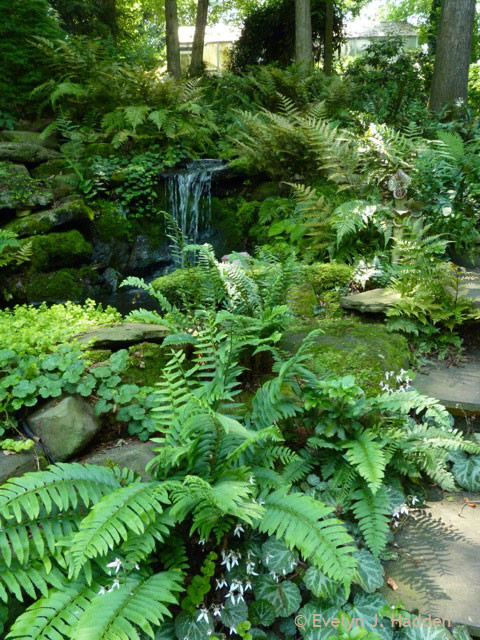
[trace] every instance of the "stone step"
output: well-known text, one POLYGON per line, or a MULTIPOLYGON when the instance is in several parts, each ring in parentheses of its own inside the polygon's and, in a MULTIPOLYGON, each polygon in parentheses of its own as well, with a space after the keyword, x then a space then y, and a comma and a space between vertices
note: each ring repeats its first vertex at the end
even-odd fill
POLYGON ((450 620, 453 625, 466 625, 472 635, 480 637, 480 503, 474 508, 466 505, 460 515, 466 496, 470 500, 480 500, 480 494, 446 494, 439 501, 429 502, 428 508, 404 526, 394 538, 399 548, 399 559, 385 563, 385 579, 391 578, 398 589, 384 585, 383 594, 391 603, 402 603, 405 609, 412 612, 419 612, 421 616, 430 616, 450 620))
POLYGON ((468 356, 468 361, 457 366, 450 366, 444 362, 436 362, 424 368, 417 374, 413 385, 420 393, 436 399, 453 414, 460 415, 475 415, 480 414, 480 354, 475 353, 468 356))

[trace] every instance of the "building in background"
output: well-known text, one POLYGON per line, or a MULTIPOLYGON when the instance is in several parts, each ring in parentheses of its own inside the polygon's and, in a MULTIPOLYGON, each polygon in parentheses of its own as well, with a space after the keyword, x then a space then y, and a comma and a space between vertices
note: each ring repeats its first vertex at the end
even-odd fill
MULTIPOLYGON (((240 36, 241 29, 233 26, 222 24, 206 27, 204 53, 204 61, 207 72, 213 73, 217 73, 225 69, 228 58, 228 52, 240 36)), ((195 27, 191 26, 183 26, 179 28, 179 39, 182 69, 186 69, 190 61, 195 27)))
POLYGON ((419 47, 418 29, 406 21, 393 22, 354 21, 346 25, 346 40, 342 48, 342 55, 354 56, 358 55, 373 42, 391 37, 400 37, 406 50, 414 49, 419 47))
MULTIPOLYGON (((419 46, 417 29, 406 21, 400 22, 391 22, 355 21, 346 25, 346 39, 341 51, 342 56, 355 56, 359 54, 372 42, 395 36, 400 37, 406 50, 413 49, 419 46)), ((206 27, 204 53, 204 62, 208 73, 218 73, 225 69, 228 58, 228 53, 241 34, 241 28, 223 24, 206 27)), ((190 61, 195 27, 191 26, 181 26, 179 30, 179 38, 182 69, 187 70, 190 61)))

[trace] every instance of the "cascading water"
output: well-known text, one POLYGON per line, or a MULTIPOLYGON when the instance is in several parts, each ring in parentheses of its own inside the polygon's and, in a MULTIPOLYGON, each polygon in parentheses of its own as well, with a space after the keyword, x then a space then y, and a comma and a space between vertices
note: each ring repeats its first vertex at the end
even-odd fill
POLYGON ((199 241, 201 232, 208 229, 211 211, 211 187, 213 174, 225 169, 225 163, 220 160, 193 160, 184 168, 176 170, 166 174, 168 199, 171 214, 176 221, 183 234, 195 243, 199 241))

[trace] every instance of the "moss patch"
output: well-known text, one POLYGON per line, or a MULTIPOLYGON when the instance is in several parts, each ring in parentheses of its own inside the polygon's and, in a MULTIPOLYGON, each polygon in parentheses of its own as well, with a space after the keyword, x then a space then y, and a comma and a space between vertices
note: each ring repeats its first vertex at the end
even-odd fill
POLYGON ((182 306, 186 303, 190 306, 199 300, 199 291, 203 276, 201 270, 197 266, 192 268, 178 269, 166 275, 156 279, 151 283, 154 288, 168 299, 173 305, 182 306))
POLYGON ((162 345, 146 342, 130 347, 129 352, 129 356, 127 368, 121 374, 123 382, 129 384, 135 384, 139 386, 154 386, 159 380, 161 376, 165 365, 171 357, 168 349, 165 349, 162 345))
POLYGON ((50 273, 39 273, 29 276, 27 281, 24 286, 24 294, 22 297, 28 302, 61 302, 67 300, 72 300, 76 301, 84 299, 88 292, 90 283, 96 278, 96 272, 89 267, 84 267, 80 269, 63 269, 50 273))
POLYGON ((315 263, 305 267, 305 273, 306 281, 311 284, 316 294, 319 295, 325 292, 344 287, 348 285, 352 278, 353 268, 348 265, 341 263, 335 263, 315 263))
POLYGON ((32 244, 32 257, 30 262, 31 268, 37 271, 47 271, 62 267, 71 267, 80 264, 89 260, 92 252, 92 245, 86 241, 80 232, 76 230, 65 232, 53 233, 46 235, 33 237, 23 241, 28 242, 32 244))
POLYGON ((76 221, 85 221, 93 219, 93 212, 81 199, 73 199, 58 206, 53 209, 43 211, 14 220, 5 227, 23 237, 48 233, 52 228, 76 221))
MULTIPOLYGON (((334 376, 354 375, 357 381, 364 389, 369 396, 380 392, 379 382, 383 380, 387 371, 398 371, 402 368, 408 368, 410 357, 407 340, 402 336, 387 331, 384 325, 364 323, 354 318, 344 318, 321 321, 315 328, 320 327, 325 333, 317 338, 316 345, 313 349, 310 365, 315 372, 323 376, 334 376)), ((282 345, 287 351, 295 353, 304 338, 313 327, 287 333, 282 340, 282 345)))

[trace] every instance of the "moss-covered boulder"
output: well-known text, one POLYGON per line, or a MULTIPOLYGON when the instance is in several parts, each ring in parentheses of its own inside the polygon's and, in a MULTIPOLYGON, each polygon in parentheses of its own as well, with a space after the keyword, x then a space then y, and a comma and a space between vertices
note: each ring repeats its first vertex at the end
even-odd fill
MULTIPOLYGON (((325 333, 316 338, 310 363, 314 371, 323 376, 335 376, 354 375, 357 381, 368 394, 377 394, 380 390, 379 383, 384 380, 386 372, 409 368, 410 354, 407 341, 404 337, 388 331, 384 325, 364 323, 354 318, 342 318, 322 321, 315 328, 321 328, 325 333)), ((292 353, 296 353, 302 341, 312 328, 311 327, 295 331, 287 332, 282 340, 281 347, 292 353)))
POLYGON ((0 142, 0 160, 10 161, 27 165, 27 166, 40 164, 44 162, 62 157, 60 153, 52 149, 49 149, 41 145, 28 143, 16 142, 0 142))
POLYGON ((46 181, 53 194, 54 198, 56 201, 74 194, 77 192, 77 184, 78 180, 74 173, 67 174, 52 176, 46 181))
POLYGON ((54 198, 52 191, 46 188, 44 184, 36 179, 31 177, 27 169, 24 165, 17 164, 10 162, 0 162, 0 209, 23 209, 37 207, 44 207, 52 203, 54 198))
POLYGON ((351 266, 341 263, 330 262, 332 263, 314 263, 305 267, 305 278, 308 283, 312 285, 313 289, 318 296, 325 292, 346 287, 350 282, 352 278, 353 270, 351 266))
POLYGON ((38 273, 19 279, 9 291, 15 300, 31 303, 44 302, 63 302, 67 300, 82 301, 91 293, 91 288, 97 278, 96 272, 89 267, 83 267, 79 269, 67 268, 49 273, 38 273))
POLYGON ((84 222, 93 219, 93 211, 80 199, 72 199, 67 202, 61 203, 57 207, 29 215, 12 221, 7 224, 6 228, 16 233, 20 237, 24 237, 48 233, 52 229, 66 224, 70 224, 74 222, 84 222))
POLYGON ((344 289, 352 279, 353 268, 343 263, 314 263, 303 267, 302 282, 293 288, 289 295, 291 309, 299 318, 303 319, 308 323, 328 308, 330 313, 331 307, 335 306, 339 309, 340 290, 344 289))
POLYGON ((200 286, 204 277, 201 269, 197 267, 190 267, 192 268, 178 269, 166 275, 156 279, 151 283, 155 290, 162 294, 173 304, 180 306, 184 305, 185 303, 189 306, 194 306, 199 299, 200 286))
POLYGON ((32 169, 31 173, 33 177, 38 178, 47 178, 53 176, 71 172, 71 170, 68 165, 64 159, 56 159, 47 161, 32 169))
POLYGON ((37 145, 53 149, 58 148, 58 142, 54 135, 44 136, 40 133, 32 131, 8 130, 0 131, 0 141, 5 142, 24 143, 37 145))
POLYGON ((92 247, 90 243, 86 241, 80 232, 76 230, 72 231, 53 233, 47 235, 37 236, 22 241, 23 243, 28 242, 32 244, 32 254, 30 262, 31 268, 37 271, 50 271, 58 268, 71 267, 79 265, 86 262, 90 259, 92 252, 92 247))

